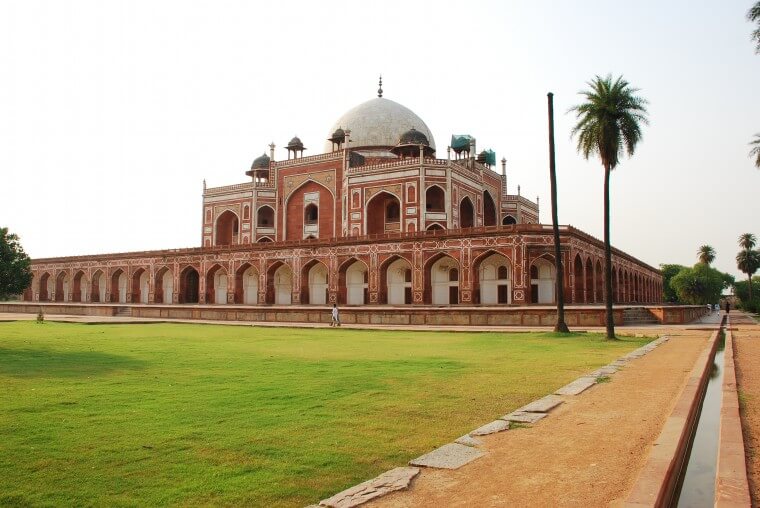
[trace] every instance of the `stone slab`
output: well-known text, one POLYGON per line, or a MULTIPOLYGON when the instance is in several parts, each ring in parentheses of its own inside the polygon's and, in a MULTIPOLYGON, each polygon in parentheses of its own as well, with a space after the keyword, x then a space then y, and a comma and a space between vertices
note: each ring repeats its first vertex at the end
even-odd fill
POLYGON ((532 402, 527 405, 520 408, 516 411, 546 413, 564 402, 559 396, 553 395, 549 395, 532 402))
POLYGON ((611 375, 617 372, 619 368, 609 366, 605 366, 589 374, 590 377, 594 377, 607 376, 611 375))
POLYGON ((547 413, 532 413, 520 411, 515 411, 500 418, 511 422, 522 423, 526 423, 533 424, 547 416, 547 413))
POLYGON ((455 443, 450 443, 410 461, 410 466, 419 466, 446 469, 456 469, 484 455, 484 453, 473 447, 455 443))
POLYGON ((480 427, 469 433, 471 437, 472 436, 480 436, 487 435, 508 430, 509 428, 509 422, 504 420, 498 419, 494 421, 480 427))
POLYGON ((467 434, 456 439, 454 442, 460 444, 473 447, 481 445, 482 441, 467 434))
POLYGON ((399 467, 382 474, 377 477, 350 488, 320 502, 319 506, 333 508, 349 508, 357 506, 376 498, 395 491, 404 489, 408 487, 414 477, 419 474, 420 469, 415 467, 399 467))
POLYGON ((579 378, 565 386, 559 389, 554 393, 557 395, 577 395, 581 393, 595 384, 596 384, 596 377, 584 377, 586 376, 579 378))

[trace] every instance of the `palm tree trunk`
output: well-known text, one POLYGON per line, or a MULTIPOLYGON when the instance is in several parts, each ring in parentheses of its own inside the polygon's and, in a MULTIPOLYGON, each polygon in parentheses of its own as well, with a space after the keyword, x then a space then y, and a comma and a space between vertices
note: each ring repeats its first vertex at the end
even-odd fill
POLYGON ((611 169, 608 164, 605 167, 604 196, 604 237, 605 259, 605 296, 606 318, 606 339, 615 339, 613 311, 612 272, 611 252, 610 231, 610 217, 609 186, 611 169))
POLYGON ((748 278, 749 296, 749 300, 752 301, 752 278, 751 274, 748 273, 748 278))
POLYGON ((559 227, 558 222, 556 173, 555 160, 554 126, 553 113, 553 95, 551 92, 547 94, 548 100, 549 134, 550 177, 551 191, 552 215, 554 242, 556 276, 555 289, 557 297, 557 322, 554 329, 555 332, 569 333, 564 314, 564 272, 561 260, 559 227))

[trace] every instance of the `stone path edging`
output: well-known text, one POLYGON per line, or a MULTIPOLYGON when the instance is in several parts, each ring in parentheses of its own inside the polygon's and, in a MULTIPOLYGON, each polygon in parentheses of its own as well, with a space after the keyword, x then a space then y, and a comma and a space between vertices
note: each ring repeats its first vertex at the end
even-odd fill
POLYGON ((730 318, 727 318, 724 357, 724 376, 723 380, 718 454, 715 489, 715 507, 739 507, 750 506, 751 502, 745 457, 744 441, 740 417, 733 349, 733 338, 730 329, 730 318))
POLYGON ((712 333, 706 347, 700 355, 691 372, 684 388, 671 414, 666 420, 661 433, 653 444, 646 463, 623 506, 631 508, 658 506, 669 506, 677 490, 680 472, 685 465, 685 452, 689 445, 689 438, 698 418, 702 394, 708 381, 718 343, 719 328, 712 333))
MULTIPOLYGON (((565 402, 564 398, 579 395, 605 377, 612 375, 629 362, 645 355, 670 339, 666 335, 661 337, 629 353, 605 366, 579 378, 551 394, 536 400, 518 409, 472 431, 458 438, 454 442, 446 444, 409 462, 409 466, 414 466, 445 469, 456 469, 485 455, 486 451, 480 449, 483 443, 478 437, 498 432, 507 431, 513 423, 524 424, 533 424, 548 416, 553 409, 565 402)), ((307 508, 317 507, 351 508, 394 491, 408 488, 412 480, 421 470, 417 467, 394 469, 366 482, 350 488, 307 508), (383 487, 388 476, 398 470, 417 470, 404 485, 395 481, 392 489, 383 487)))

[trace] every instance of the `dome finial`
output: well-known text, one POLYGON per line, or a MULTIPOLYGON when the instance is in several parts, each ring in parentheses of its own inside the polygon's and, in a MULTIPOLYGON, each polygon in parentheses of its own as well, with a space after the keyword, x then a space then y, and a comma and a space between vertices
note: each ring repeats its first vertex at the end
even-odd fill
POLYGON ((382 98, 383 93, 382 86, 382 75, 380 75, 379 80, 378 97, 381 98, 382 98))

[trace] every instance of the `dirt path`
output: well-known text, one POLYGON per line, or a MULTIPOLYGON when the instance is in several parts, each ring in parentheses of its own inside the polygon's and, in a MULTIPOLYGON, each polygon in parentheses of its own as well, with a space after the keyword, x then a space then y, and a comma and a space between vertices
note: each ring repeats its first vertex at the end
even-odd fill
POLYGON ((740 401, 740 408, 747 460, 747 468, 750 491, 754 507, 760 505, 760 326, 749 324, 747 320, 732 319, 732 326, 737 329, 733 332, 734 340, 736 372, 740 401))
POLYGON ((599 384, 556 409, 549 417, 530 428, 516 429, 484 437, 486 456, 456 471, 424 469, 410 490, 393 494, 366 505, 395 507, 424 506, 511 506, 515 505, 564 506, 603 506, 622 503, 638 476, 650 449, 672 409, 699 354, 707 344, 711 332, 679 329, 668 333, 672 339, 648 355, 631 363, 612 377, 611 382, 599 384))

